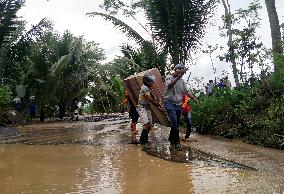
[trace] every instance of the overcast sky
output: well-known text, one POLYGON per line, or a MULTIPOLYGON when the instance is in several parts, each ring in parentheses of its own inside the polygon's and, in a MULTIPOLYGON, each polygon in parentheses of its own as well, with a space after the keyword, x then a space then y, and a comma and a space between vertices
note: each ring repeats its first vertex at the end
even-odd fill
MULTIPOLYGON (((131 41, 117 29, 114 28, 112 24, 104 20, 98 16, 94 18, 85 15, 87 12, 100 11, 99 6, 102 2, 102 0, 39 0, 26 0, 25 6, 20 10, 19 15, 23 17, 23 19, 27 21, 29 25, 38 23, 42 18, 47 17, 53 21, 55 30, 61 33, 68 29, 75 35, 79 36, 83 35, 87 41, 93 41, 100 43, 100 47, 104 49, 108 61, 112 59, 117 55, 120 55, 120 45, 127 42, 134 43, 131 41)), ((220 18, 224 11, 222 5, 220 5, 214 14, 215 15, 202 41, 205 44, 226 44, 226 39, 220 38, 218 27, 222 22, 220 18)), ((206 81, 214 78, 213 71, 210 64, 210 56, 199 54, 196 65, 190 68, 192 76, 204 77, 206 81)), ((260 14, 262 20, 261 27, 258 31, 258 34, 266 47, 271 48, 270 28, 264 0, 260 0, 262 7, 263 7, 260 14)), ((252 0, 229 0, 232 11, 241 8, 246 8, 251 1, 252 0)), ((275 0, 280 23, 284 23, 284 0, 275 0)), ((214 64, 217 69, 217 73, 219 76, 224 69, 231 73, 230 66, 225 63, 219 62, 218 59, 214 59, 214 64)), ((129 19, 120 18, 135 29, 143 34, 143 31, 136 22, 129 19)), ((146 19, 141 15, 137 17, 141 23, 145 23, 146 19)), ((231 74, 230 77, 232 79, 231 74)))

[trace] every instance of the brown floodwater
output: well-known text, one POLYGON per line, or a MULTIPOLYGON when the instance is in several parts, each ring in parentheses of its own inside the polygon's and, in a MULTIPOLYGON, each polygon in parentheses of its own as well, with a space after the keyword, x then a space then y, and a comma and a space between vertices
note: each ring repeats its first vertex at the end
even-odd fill
POLYGON ((151 149, 145 150, 139 145, 131 144, 131 140, 128 120, 117 120, 113 119, 98 122, 74 123, 50 123, 42 125, 30 125, 19 128, 20 133, 16 136, 7 138, 0 138, 0 177, 0 193, 104 193, 151 193, 161 193, 166 194, 181 193, 284 193, 284 155, 283 151, 248 145, 240 142, 207 136, 192 135, 192 142, 183 142, 183 152, 177 152, 171 148, 166 140, 169 131, 167 127, 158 126, 150 133, 151 149))

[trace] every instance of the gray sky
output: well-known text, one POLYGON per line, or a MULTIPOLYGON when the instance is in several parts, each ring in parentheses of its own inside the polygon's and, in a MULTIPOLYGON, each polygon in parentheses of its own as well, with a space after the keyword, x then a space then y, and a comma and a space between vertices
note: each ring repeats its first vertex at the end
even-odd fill
MULTIPOLYGON (((131 41, 117 29, 115 29, 111 23, 104 20, 98 16, 94 18, 87 17, 84 13, 95 11, 100 11, 99 6, 102 2, 102 0, 39 0, 26 0, 25 6, 21 9, 19 13, 29 24, 37 24, 42 18, 46 17, 50 19, 54 22, 54 29, 61 33, 68 29, 75 35, 79 36, 83 35, 87 41, 94 41, 100 43, 100 47, 104 49, 108 61, 112 60, 116 55, 120 55, 120 50, 119 46, 123 43, 134 43, 131 41)), ((218 27, 222 22, 220 18, 224 11, 222 5, 220 4, 210 25, 205 36, 202 40, 203 44, 215 44, 226 45, 226 39, 220 37, 218 27)), ((210 57, 203 54, 198 54, 198 59, 195 66, 190 69, 192 76, 203 77, 205 81, 215 78, 210 63, 210 57)), ((262 7, 263 7, 260 14, 262 20, 260 29, 258 30, 258 34, 266 47, 271 48, 270 28, 264 0, 260 0, 262 7)), ((216 53, 214 57, 213 62, 217 70, 217 75, 220 75, 223 70, 231 72, 229 64, 224 63, 215 58, 218 53, 216 53)), ((232 11, 241 8, 247 7, 251 0, 229 0, 232 11)), ((275 0, 280 23, 284 23, 284 0, 275 0)), ((128 18, 119 17, 139 32, 147 36, 135 21, 128 18)), ((145 23, 146 19, 141 15, 137 17, 141 23, 145 23)), ((228 76, 233 80, 231 74, 228 76)))
MULTIPOLYGON (((105 50, 106 56, 109 60, 113 59, 115 56, 120 54, 120 50, 119 47, 122 43, 129 42, 126 36, 121 33, 118 29, 115 29, 111 23, 104 20, 99 16, 93 17, 89 17, 84 14, 94 11, 99 11, 99 5, 104 1, 100 0, 48 0, 26 0, 25 6, 19 11, 19 15, 20 15, 30 24, 37 24, 42 18, 46 17, 50 19, 54 22, 54 30, 55 30, 61 33, 68 29, 75 35, 79 36, 83 35, 87 41, 94 41, 100 43, 100 47, 101 47, 105 50)), ((128 20, 127 23, 132 26, 138 26, 134 21, 128 20)), ((139 17, 143 21, 142 22, 146 20, 142 17, 139 17)))

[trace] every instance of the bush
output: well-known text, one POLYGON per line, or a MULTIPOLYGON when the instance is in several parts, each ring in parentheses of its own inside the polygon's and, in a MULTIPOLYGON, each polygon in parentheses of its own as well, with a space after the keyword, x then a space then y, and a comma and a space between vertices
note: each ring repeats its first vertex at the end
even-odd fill
POLYGON ((5 86, 0 86, 0 107, 2 108, 6 107, 10 104, 11 94, 12 94, 8 86, 4 85, 5 86))
POLYGON ((10 104, 11 96, 12 93, 11 92, 8 86, 4 85, 5 86, 0 86, 0 123, 2 123, 3 119, 3 115, 4 111, 6 111, 10 104))
POLYGON ((197 131, 203 134, 207 134, 218 135, 230 138, 240 138, 250 143, 281 149, 283 149, 284 141, 284 69, 275 75, 271 75, 264 79, 258 80, 251 86, 241 86, 243 87, 233 89, 232 91, 215 89, 214 92, 214 96, 208 97, 202 97, 198 105, 192 103, 192 108, 193 126, 196 127, 197 131))
POLYGON ((284 149, 284 136, 280 134, 278 134, 278 129, 282 126, 278 125, 281 123, 276 123, 268 122, 270 123, 263 124, 263 126, 258 129, 253 131, 245 138, 246 142, 259 145, 276 148, 279 149, 284 149))

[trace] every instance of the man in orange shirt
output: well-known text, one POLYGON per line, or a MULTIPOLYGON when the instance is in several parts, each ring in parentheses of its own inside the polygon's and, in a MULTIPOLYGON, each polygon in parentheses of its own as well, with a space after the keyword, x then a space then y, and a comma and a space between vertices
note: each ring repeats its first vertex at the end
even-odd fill
POLYGON ((191 132, 191 127, 192 123, 191 119, 191 115, 190 110, 191 112, 190 102, 189 104, 190 97, 186 95, 183 96, 182 105, 182 114, 184 118, 184 120, 186 123, 187 128, 186 131, 185 140, 188 140, 189 137, 191 132))
POLYGON ((130 100, 128 92, 126 90, 125 95, 125 99, 123 99, 122 104, 125 104, 129 103, 129 116, 131 119, 131 124, 130 129, 131 127, 131 133, 135 135, 136 134, 138 133, 137 127, 137 123, 139 116, 138 111, 137 113, 136 108, 131 100, 130 100))

